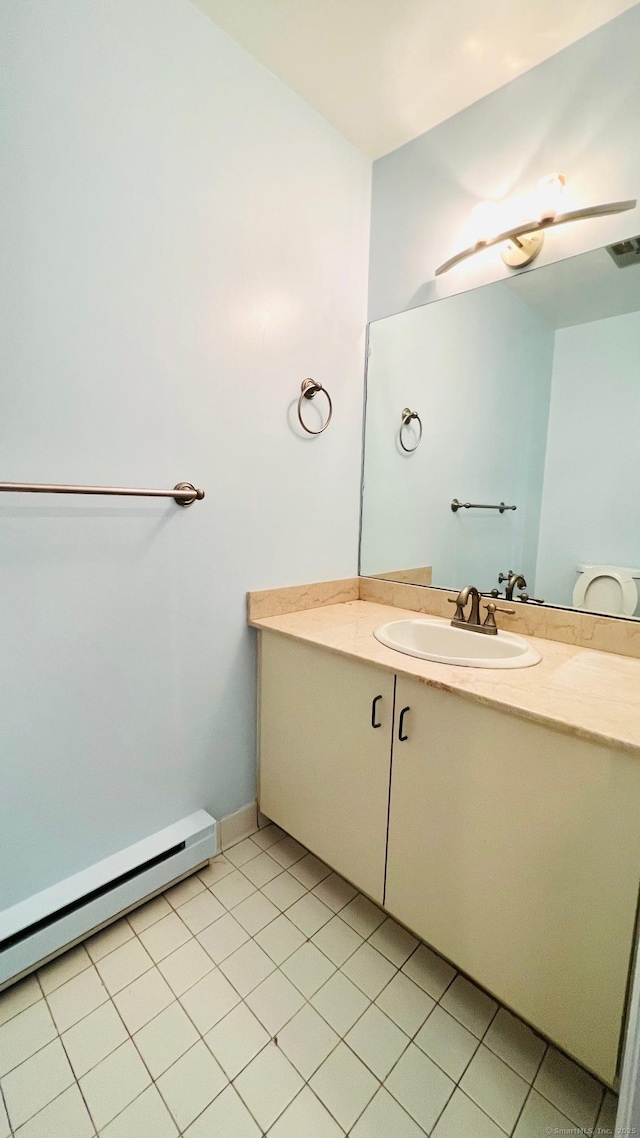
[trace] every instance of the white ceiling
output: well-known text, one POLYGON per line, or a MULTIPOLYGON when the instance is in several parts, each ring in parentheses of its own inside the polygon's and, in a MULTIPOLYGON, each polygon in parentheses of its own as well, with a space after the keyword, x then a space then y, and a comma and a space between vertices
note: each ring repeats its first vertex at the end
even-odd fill
POLYGON ((374 158, 393 150, 537 64, 630 7, 636 0, 194 0, 197 6, 318 111, 358 148, 374 158))

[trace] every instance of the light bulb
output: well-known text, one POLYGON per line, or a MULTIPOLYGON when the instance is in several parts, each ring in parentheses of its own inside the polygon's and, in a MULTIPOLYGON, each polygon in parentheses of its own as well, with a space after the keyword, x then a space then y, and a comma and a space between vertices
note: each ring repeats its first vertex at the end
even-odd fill
POLYGON ((566 180, 565 175, 558 173, 551 173, 543 177, 538 181, 536 189, 536 200, 538 208, 538 216, 541 221, 551 221, 555 219, 566 180))
POLYGON ((481 245, 491 240, 501 232, 499 207, 493 201, 485 201, 478 204, 472 209, 469 219, 469 230, 473 243, 481 245))

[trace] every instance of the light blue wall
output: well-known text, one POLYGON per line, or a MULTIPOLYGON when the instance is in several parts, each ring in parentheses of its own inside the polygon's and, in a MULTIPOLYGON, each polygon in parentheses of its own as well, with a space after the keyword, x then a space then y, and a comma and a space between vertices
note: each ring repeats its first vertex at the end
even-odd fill
POLYGON ((203 806, 219 817, 252 800, 255 793, 254 635, 246 629, 245 590, 354 574, 356 570, 370 162, 186 0, 4 0, 0 7, 2 169, 0 187, 2 226, 0 473, 1 479, 165 487, 187 478, 206 488, 206 500, 184 511, 171 502, 0 496, 0 909, 203 806), (332 428, 317 441, 301 440, 290 426, 292 402, 308 374, 328 384, 336 408, 332 428))
MULTIPOLYGON (((506 271, 496 250, 489 250, 434 281, 435 267, 469 242, 464 238, 471 209, 483 200, 510 201, 531 191, 541 176, 556 169, 567 175, 566 208, 640 196, 640 68, 637 61, 640 38, 640 4, 430 131, 374 163, 369 304, 370 319, 376 319, 490 280, 502 279, 506 271)), ((547 235, 545 246, 536 266, 640 232, 640 208, 631 213, 568 226, 547 235)))
MULTIPOLYGON (((640 313, 633 313, 556 331, 548 433, 535 591, 557 604, 571 604, 578 563, 610 564, 640 569, 640 453, 639 436, 640 414, 640 313)), ((631 267, 620 272, 639 273, 640 269, 631 267)))
POLYGON ((535 569, 553 348, 553 330, 507 284, 482 288, 371 324, 365 448, 361 570, 370 575, 431 565, 434 585, 454 589, 472 582, 485 591, 498 586, 498 574, 516 566, 532 581, 535 569), (406 406, 418 410, 423 422, 423 438, 416 452, 408 457, 396 443, 402 408, 406 406), (517 504, 516 512, 450 510, 452 498, 477 502, 517 504))

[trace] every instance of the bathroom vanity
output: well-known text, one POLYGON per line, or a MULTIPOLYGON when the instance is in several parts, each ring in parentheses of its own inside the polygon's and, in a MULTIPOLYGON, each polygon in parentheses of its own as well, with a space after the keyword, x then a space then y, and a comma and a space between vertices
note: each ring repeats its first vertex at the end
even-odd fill
POLYGON ((376 641, 373 630, 391 619, 416 615, 395 608, 359 600, 250 621, 260 630, 259 713, 260 756, 259 803, 262 811, 464 972, 609 1084, 616 1078, 635 930, 640 872, 640 661, 543 640, 533 640, 543 659, 536 667, 504 672, 447 666, 401 654, 376 641))

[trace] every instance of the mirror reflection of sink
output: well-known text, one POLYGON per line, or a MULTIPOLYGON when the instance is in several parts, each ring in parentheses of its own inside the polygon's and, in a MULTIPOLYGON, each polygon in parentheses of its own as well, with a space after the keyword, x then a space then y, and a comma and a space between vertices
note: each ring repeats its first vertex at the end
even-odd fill
POLYGON ((375 638, 384 645, 402 653, 423 659, 453 665, 479 668, 508 669, 528 667, 540 663, 541 655, 521 636, 500 630, 497 635, 491 636, 453 627, 440 618, 406 619, 390 622, 373 631, 375 638))

